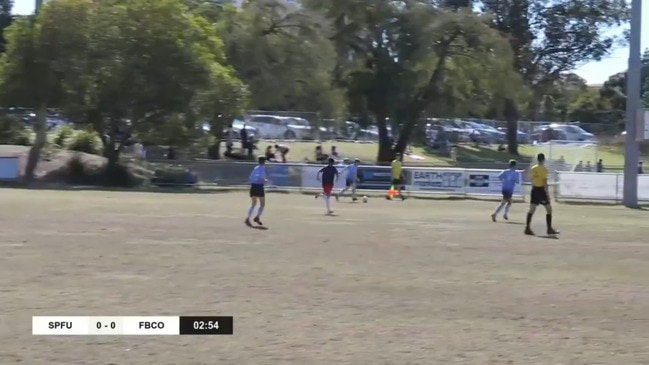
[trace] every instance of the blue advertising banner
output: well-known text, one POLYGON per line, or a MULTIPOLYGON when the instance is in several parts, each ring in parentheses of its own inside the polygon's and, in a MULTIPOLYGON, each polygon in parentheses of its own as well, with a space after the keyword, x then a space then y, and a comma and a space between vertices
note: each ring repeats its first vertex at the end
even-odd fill
POLYGON ((301 186, 302 182, 302 172, 300 166, 293 166, 285 164, 266 164, 266 170, 268 175, 269 181, 269 186, 286 187, 290 187, 301 186))
POLYGON ((358 179, 357 186, 358 189, 378 190, 389 190, 392 182, 391 169, 386 168, 359 166, 357 175, 358 179))
POLYGON ((19 161, 18 157, 0 157, 0 181, 14 181, 18 179, 19 169, 19 161))

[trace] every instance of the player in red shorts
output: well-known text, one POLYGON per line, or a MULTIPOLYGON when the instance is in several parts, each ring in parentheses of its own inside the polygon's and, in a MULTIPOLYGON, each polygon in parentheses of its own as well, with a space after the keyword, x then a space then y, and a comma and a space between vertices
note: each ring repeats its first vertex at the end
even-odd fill
POLYGON ((322 182, 323 192, 320 194, 316 195, 316 199, 321 196, 324 198, 326 205, 327 210, 327 214, 332 214, 333 212, 330 207, 330 203, 331 193, 336 182, 337 182, 339 174, 337 169, 334 165, 335 162, 333 158, 329 158, 327 166, 319 170, 317 174, 317 179, 322 182))

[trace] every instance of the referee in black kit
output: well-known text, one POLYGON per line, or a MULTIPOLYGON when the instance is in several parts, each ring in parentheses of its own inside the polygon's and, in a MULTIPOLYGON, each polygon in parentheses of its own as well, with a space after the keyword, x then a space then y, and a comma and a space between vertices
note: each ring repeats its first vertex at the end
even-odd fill
POLYGON ((233 335, 233 316, 179 316, 179 335, 233 335))

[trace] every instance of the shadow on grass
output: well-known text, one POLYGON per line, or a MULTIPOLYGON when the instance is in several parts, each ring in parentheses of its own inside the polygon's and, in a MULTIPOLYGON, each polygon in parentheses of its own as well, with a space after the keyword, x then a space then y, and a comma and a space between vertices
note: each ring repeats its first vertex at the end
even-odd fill
POLYGON ((229 187, 200 189, 202 188, 173 188, 151 187, 127 188, 108 187, 70 186, 32 186, 28 187, 22 186, 16 186, 10 187, 2 186, 6 188, 25 190, 64 191, 88 191, 111 192, 153 193, 182 194, 211 194, 226 193, 246 190, 243 188, 231 188, 229 187))
MULTIPOLYGON (((556 201, 562 205, 577 206, 611 206, 609 207, 618 206, 622 206, 622 202, 613 202, 591 201, 556 201)), ((644 211, 649 211, 649 204, 641 204, 636 207, 629 207, 628 209, 644 211)))
POLYGON ((543 239, 558 240, 559 240, 559 237, 554 235, 539 235, 535 236, 535 237, 543 239))
POLYGON ((258 230, 260 230, 265 231, 270 229, 266 226, 251 226, 250 228, 258 230))
POLYGON ((510 155, 507 151, 499 151, 493 147, 485 146, 459 145, 457 149, 457 160, 461 163, 483 163, 487 162, 500 163, 507 163, 510 159, 514 159, 520 162, 529 162, 527 157, 523 156, 510 155))

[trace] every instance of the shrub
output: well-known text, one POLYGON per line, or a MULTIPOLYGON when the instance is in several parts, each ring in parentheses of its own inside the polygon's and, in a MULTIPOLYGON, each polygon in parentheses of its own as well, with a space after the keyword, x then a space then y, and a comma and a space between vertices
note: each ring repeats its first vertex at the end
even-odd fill
POLYGON ((66 163, 65 174, 65 179, 67 183, 75 185, 90 185, 99 186, 122 187, 130 188, 138 185, 138 178, 129 170, 127 166, 120 164, 110 167, 106 164, 100 167, 90 165, 82 159, 81 155, 76 154, 66 163))
POLYGON ((70 144, 69 149, 74 151, 83 152, 96 155, 100 154, 101 142, 98 137, 96 133, 87 131, 83 131, 75 135, 70 144))
POLYGON ((74 129, 67 125, 61 126, 58 130, 53 142, 56 147, 61 148, 66 148, 67 145, 69 140, 74 136, 74 129))
POLYGON ((14 144, 16 139, 19 135, 24 133, 25 128, 23 123, 17 118, 9 116, 0 116, 0 144, 14 144))
POLYGON ((197 176, 189 170, 182 168, 170 168, 164 169, 156 170, 154 176, 151 180, 152 184, 159 187, 165 187, 170 188, 194 186, 198 183, 197 176))
POLYGON ((31 146, 32 144, 32 135, 29 130, 28 130, 24 128, 19 131, 16 134, 13 138, 13 141, 11 141, 11 144, 25 146, 31 146))
POLYGON ((89 170, 79 154, 75 154, 66 164, 66 174, 65 174, 67 183, 73 184, 86 185, 92 185, 95 183, 90 181, 92 176, 89 170))
POLYGON ((102 178, 102 185, 106 186, 119 187, 129 188, 134 187, 138 185, 138 180, 132 171, 130 171, 128 167, 120 163, 112 166, 105 165, 100 171, 102 178))

